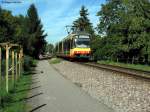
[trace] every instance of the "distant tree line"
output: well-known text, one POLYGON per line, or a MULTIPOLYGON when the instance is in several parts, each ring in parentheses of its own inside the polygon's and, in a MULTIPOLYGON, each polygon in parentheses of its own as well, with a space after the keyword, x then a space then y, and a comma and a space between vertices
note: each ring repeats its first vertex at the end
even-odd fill
POLYGON ((35 58, 37 58, 39 54, 44 52, 45 51, 46 43, 45 37, 48 35, 44 33, 43 26, 39 17, 38 16, 37 10, 34 5, 35 4, 32 4, 27 11, 27 15, 25 16, 21 15, 17 16, 12 15, 12 14, 10 11, 3 9, 0 7, 0 43, 5 42, 17 43, 23 46, 25 54, 31 56, 35 58))
POLYGON ((137 63, 146 64, 150 63, 150 4, 149 0, 106 0, 106 3, 102 5, 101 10, 96 14, 99 18, 99 23, 96 28, 98 32, 98 34, 95 33, 91 23, 90 22, 87 16, 88 16, 88 10, 83 6, 80 11, 80 17, 72 23, 74 25, 81 29, 82 29, 83 25, 85 30, 86 31, 92 35, 91 44, 91 46, 95 59, 102 60, 108 60, 131 63, 137 63))

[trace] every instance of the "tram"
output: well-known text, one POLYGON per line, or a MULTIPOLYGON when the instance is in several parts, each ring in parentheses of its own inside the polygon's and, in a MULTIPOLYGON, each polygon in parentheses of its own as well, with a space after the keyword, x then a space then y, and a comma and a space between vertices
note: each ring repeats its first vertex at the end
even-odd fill
POLYGON ((56 44, 56 53, 58 57, 60 57, 72 59, 90 59, 91 54, 90 41, 90 35, 88 33, 82 32, 74 32, 70 34, 61 41, 56 44))

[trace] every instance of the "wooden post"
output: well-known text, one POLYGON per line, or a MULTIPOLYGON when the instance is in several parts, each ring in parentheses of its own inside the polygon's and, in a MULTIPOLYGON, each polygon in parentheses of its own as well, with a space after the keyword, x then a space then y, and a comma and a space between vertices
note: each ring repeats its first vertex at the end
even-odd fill
POLYGON ((20 73, 21 69, 21 54, 19 52, 19 59, 18 63, 19 61, 18 71, 18 75, 20 78, 21 71, 20 73))
POLYGON ((21 73, 22 76, 23 71, 23 48, 21 48, 20 52, 21 56, 20 58, 21 60, 21 64, 20 62, 21 68, 20 67, 21 71, 20 69, 21 73))
MULTIPOLYGON (((2 91, 2 79, 1 66, 1 59, 2 61, 1 52, 1 46, 0 49, 0 91, 2 91)), ((2 94, 0 94, 0 105, 2 105, 2 94)))
POLYGON ((8 94, 9 90, 9 81, 8 83, 9 79, 8 80, 9 76, 8 78, 9 73, 8 75, 9 71, 8 72, 9 68, 9 47, 10 46, 6 45, 6 77, 5 75, 6 83, 6 91, 8 94))
POLYGON ((16 68, 15 78, 17 81, 18 77, 18 55, 16 51, 15 56, 15 70, 16 68))
POLYGON ((12 49, 12 82, 14 85, 14 51, 12 49))
POLYGON ((1 67, 2 59, 2 55, 1 46, 0 48, 0 88, 2 85, 2 76, 1 67))

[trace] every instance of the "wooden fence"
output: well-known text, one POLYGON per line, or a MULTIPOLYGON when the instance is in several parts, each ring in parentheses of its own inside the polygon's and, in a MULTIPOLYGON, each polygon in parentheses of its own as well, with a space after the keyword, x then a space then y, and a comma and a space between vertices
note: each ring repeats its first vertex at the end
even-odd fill
POLYGON ((7 91, 5 92, 9 93, 9 87, 11 84, 14 88, 15 85, 15 81, 16 83, 18 79, 19 79, 21 75, 23 70, 22 66, 23 60, 23 49, 21 45, 8 43, 0 43, 0 87, 4 87, 3 86, 6 88, 2 91, 7 91), (2 67, 2 61, 5 60, 4 63, 5 67, 2 67), (2 70, 3 71, 6 71, 4 72, 3 73, 2 75, 2 70), (4 83, 4 84, 2 83, 3 81, 4 83))

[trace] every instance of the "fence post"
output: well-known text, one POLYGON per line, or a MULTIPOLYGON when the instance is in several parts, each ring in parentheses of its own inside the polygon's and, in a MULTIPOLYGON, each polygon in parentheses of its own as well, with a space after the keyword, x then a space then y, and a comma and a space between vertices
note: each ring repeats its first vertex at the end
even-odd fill
MULTIPOLYGON (((1 59, 2 61, 1 52, 1 46, 0 49, 0 91, 2 91, 2 79, 1 66, 1 59)), ((2 104, 2 94, 0 94, 0 107, 2 104)))
POLYGON ((22 47, 20 51, 21 57, 21 75, 23 72, 23 49, 22 47))
POLYGON ((15 78, 17 81, 18 77, 18 62, 17 55, 18 55, 16 51, 15 56, 15 67, 16 71, 15 78))
POLYGON ((2 73, 1 69, 2 57, 1 58, 2 54, 1 47, 0 48, 0 89, 2 85, 2 73))
POLYGON ((15 82, 14 77, 14 50, 12 50, 12 82, 14 86, 14 80, 15 82))
POLYGON ((20 73, 21 67, 20 63, 21 65, 21 57, 19 52, 19 58, 18 63, 19 61, 18 73, 20 79, 20 75, 21 71, 20 73))
POLYGON ((6 45, 6 77, 5 75, 6 81, 6 92, 8 93, 9 92, 9 88, 8 85, 9 87, 9 82, 7 81, 9 80, 8 77, 9 70, 8 72, 9 68, 9 47, 7 43, 6 45))

